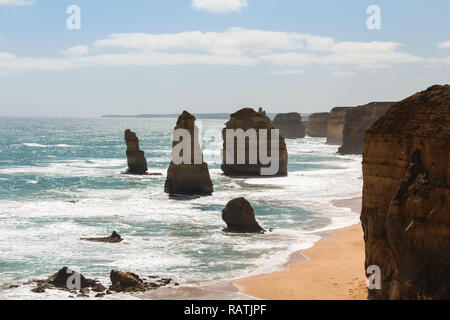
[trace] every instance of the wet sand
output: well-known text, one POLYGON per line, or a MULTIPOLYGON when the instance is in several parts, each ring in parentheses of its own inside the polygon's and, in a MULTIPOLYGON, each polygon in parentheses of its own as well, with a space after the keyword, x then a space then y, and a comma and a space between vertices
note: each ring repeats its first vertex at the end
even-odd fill
MULTIPOLYGON (((289 264, 287 270, 270 274, 237 280, 232 283, 238 288, 240 293, 261 299, 278 300, 362 300, 367 298, 367 292, 364 268, 364 245, 362 228, 360 224, 329 232, 333 236, 322 239, 311 248, 301 252, 307 260, 294 264, 289 264)), ((349 207, 356 212, 360 212, 361 199, 338 200, 333 204, 340 207, 349 207)))
MULTIPOLYGON (((164 300, 174 299, 199 300, 231 300, 254 299, 283 300, 362 300, 367 298, 366 280, 364 270, 364 244, 361 224, 328 232, 317 233, 323 238, 310 249, 293 253, 286 265, 286 271, 279 272, 231 281, 222 281, 204 284, 166 288, 162 288, 154 291, 136 295, 139 299, 164 300)), ((359 213, 361 209, 361 198, 337 200, 332 203, 336 206, 349 208, 359 213)))

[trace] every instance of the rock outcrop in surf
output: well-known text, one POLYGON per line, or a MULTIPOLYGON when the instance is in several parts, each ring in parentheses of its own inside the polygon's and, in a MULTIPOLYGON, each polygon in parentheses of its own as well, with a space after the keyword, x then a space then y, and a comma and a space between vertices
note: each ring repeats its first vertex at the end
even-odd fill
MULTIPOLYGON (((152 290, 169 285, 174 280, 171 278, 162 278, 158 280, 154 281, 149 281, 132 272, 126 272, 113 269, 110 273, 111 286, 110 286, 109 290, 116 292, 122 292, 126 293, 135 292, 145 292, 149 290, 152 290)), ((151 279, 159 278, 156 276, 150 276, 151 279)))
MULTIPOLYGON (((186 145, 184 146, 190 150, 190 163, 184 162, 180 164, 175 164, 172 160, 168 169, 166 182, 164 191, 172 195, 209 195, 213 193, 213 184, 211 180, 207 163, 203 162, 203 156, 198 139, 198 130, 195 124, 196 119, 193 115, 186 111, 183 112, 178 119, 175 129, 185 129, 189 133, 191 141, 190 145, 186 145), (196 154, 200 159, 200 163, 196 163, 196 154)), ((179 143, 183 143, 182 139, 179 141, 173 141, 173 149, 176 148, 179 143)), ((182 150, 179 156, 183 156, 183 152, 187 152, 188 150, 182 150)))
POLYGON ((310 115, 309 118, 308 122, 307 131, 306 132, 308 136, 313 137, 327 137, 327 132, 328 120, 330 113, 326 112, 322 113, 315 113, 310 115))
POLYGON ((365 132, 396 103, 394 102, 373 102, 366 105, 356 107, 347 110, 345 114, 343 133, 343 145, 339 148, 338 153, 343 154, 362 154, 364 146, 364 140, 365 132))
POLYGON ((140 150, 139 145, 139 140, 135 133, 128 129, 125 132, 125 141, 127 146, 126 155, 127 155, 128 169, 126 173, 131 174, 135 174, 142 175, 146 174, 148 169, 144 151, 140 150))
MULTIPOLYGON (((225 175, 230 176, 261 176, 261 168, 268 168, 272 164, 263 164, 258 153, 260 142, 260 130, 263 129, 267 130, 267 140, 266 151, 268 156, 271 156, 271 150, 272 146, 271 141, 273 127, 270 120, 263 111, 257 112, 251 108, 244 108, 231 115, 230 118, 222 132, 223 143, 222 162, 221 168, 225 175), (251 164, 249 160, 250 156, 250 139, 247 137, 244 142, 240 144, 237 138, 234 139, 234 150, 227 150, 227 129, 235 130, 241 129, 245 132, 250 129, 256 130, 256 137, 252 145, 253 150, 257 158, 255 164, 251 164), (239 164, 238 157, 239 152, 245 155, 245 164, 239 164), (232 160, 227 162, 227 156, 232 160)), ((272 175, 287 175, 288 154, 284 137, 280 136, 278 142, 279 142, 278 153, 278 159, 272 159, 277 162, 279 170, 272 175)))
POLYGON ((361 219, 364 232, 366 258, 365 263, 367 267, 374 265, 379 266, 381 274, 381 288, 377 290, 369 290, 369 299, 450 299, 450 293, 450 101, 450 85, 435 85, 396 104, 366 132, 363 156, 363 199, 361 219))
POLYGON ((286 139, 291 139, 304 138, 306 129, 302 121, 302 116, 298 113, 295 112, 291 113, 277 114, 272 123, 273 127, 280 130, 280 135, 286 139))
POLYGON ((124 240, 122 238, 116 231, 112 231, 114 232, 108 237, 89 238, 82 238, 79 240, 83 240, 91 242, 95 242, 112 243, 118 243, 124 240))
POLYGON ((228 226, 224 231, 228 232, 241 233, 259 233, 264 232, 264 229, 260 226, 256 220, 254 210, 249 202, 245 198, 241 197, 230 201, 222 211, 222 218, 228 226))

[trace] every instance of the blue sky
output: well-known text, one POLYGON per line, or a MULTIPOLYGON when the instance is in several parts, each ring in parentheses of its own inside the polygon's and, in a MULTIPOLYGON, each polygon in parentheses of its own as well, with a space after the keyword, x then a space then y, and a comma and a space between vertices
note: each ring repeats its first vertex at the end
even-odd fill
POLYGON ((232 112, 243 106, 262 107, 271 112, 324 112, 335 106, 364 104, 371 101, 400 100, 435 83, 449 83, 450 73, 450 2, 446 0, 423 1, 405 0, 390 1, 322 0, 310 1, 288 0, 95 0, 0 0, 0 116, 56 116, 89 117, 105 114, 176 113, 184 109, 194 112, 232 112), (381 9, 381 30, 368 30, 366 8, 375 4, 381 9), (66 8, 76 4, 81 10, 81 30, 68 30, 66 8))

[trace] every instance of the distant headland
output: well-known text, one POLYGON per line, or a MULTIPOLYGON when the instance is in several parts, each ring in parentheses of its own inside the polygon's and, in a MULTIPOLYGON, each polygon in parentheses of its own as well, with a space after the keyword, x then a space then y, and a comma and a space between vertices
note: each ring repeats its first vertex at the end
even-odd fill
MULTIPOLYGON (((178 118, 180 114, 139 114, 137 115, 102 115, 101 118, 178 118)), ((193 115, 198 119, 224 119, 229 120, 231 113, 197 113, 193 115)), ((274 119, 277 113, 267 113, 270 119, 274 119)), ((309 114, 305 114, 301 113, 302 118, 307 119, 309 114)))

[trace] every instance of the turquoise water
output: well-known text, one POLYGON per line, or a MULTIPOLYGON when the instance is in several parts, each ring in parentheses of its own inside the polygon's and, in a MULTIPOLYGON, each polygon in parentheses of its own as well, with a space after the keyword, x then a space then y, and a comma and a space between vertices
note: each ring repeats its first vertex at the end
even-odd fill
POLYGON ((171 199, 163 192, 166 171, 171 157, 171 133, 177 119, 40 119, 0 118, 0 264, 0 285, 36 277, 44 277, 65 265, 78 269, 84 274, 106 280, 110 270, 116 268, 143 274, 154 274, 172 277, 183 284, 230 278, 272 270, 281 264, 294 251, 312 246, 319 238, 315 231, 350 225, 358 220, 358 216, 345 208, 336 208, 331 204, 331 200, 359 196, 361 192, 361 157, 336 155, 337 146, 327 146, 323 138, 310 138, 287 141, 289 156, 289 177, 234 179, 223 176, 220 169, 221 153, 220 131, 223 126, 224 120, 206 120, 202 122, 205 159, 208 163, 215 190, 212 196, 199 198, 171 199), (274 228, 273 232, 262 235, 238 235, 221 232, 225 225, 221 218, 221 210, 230 199, 245 196, 254 206, 258 221, 265 229, 274 228), (126 168, 125 146, 122 133, 128 128, 136 132, 140 139, 141 149, 145 151, 150 172, 159 172, 164 176, 132 176, 121 174, 126 168), (83 242, 78 238, 109 235, 115 229, 126 240, 119 244, 103 244, 83 242))

